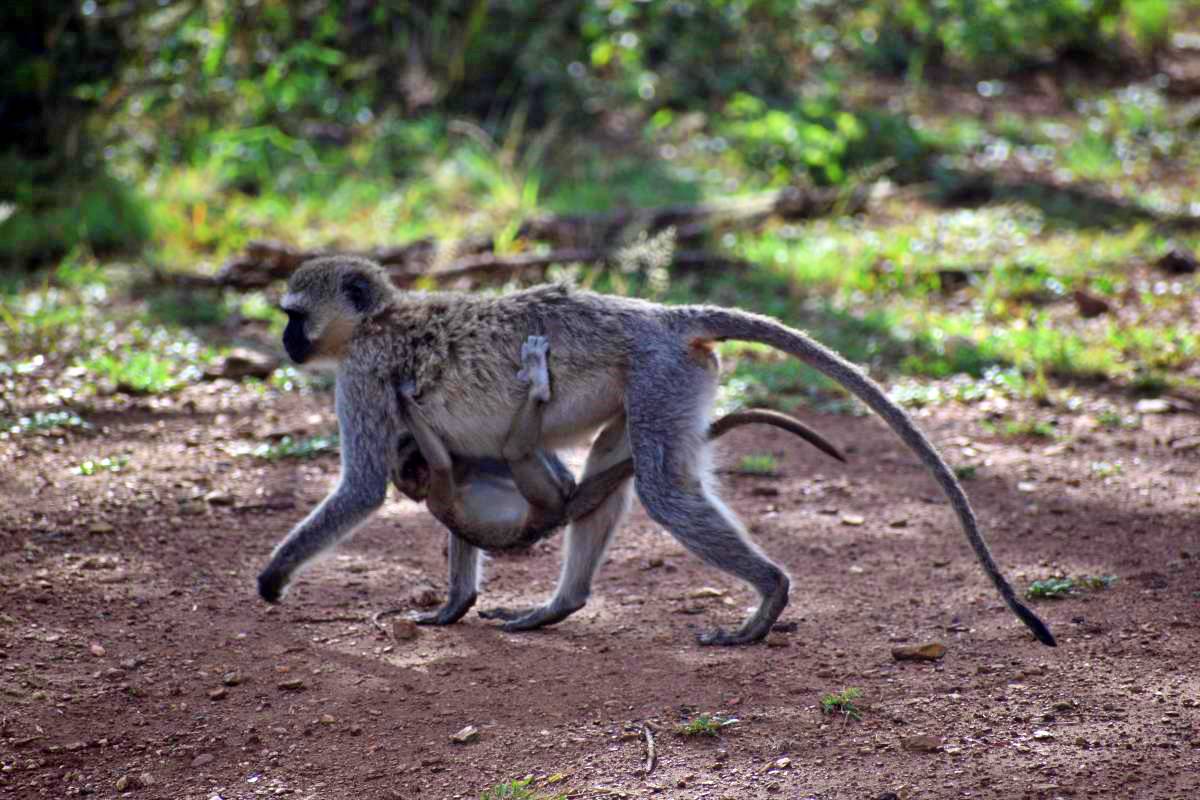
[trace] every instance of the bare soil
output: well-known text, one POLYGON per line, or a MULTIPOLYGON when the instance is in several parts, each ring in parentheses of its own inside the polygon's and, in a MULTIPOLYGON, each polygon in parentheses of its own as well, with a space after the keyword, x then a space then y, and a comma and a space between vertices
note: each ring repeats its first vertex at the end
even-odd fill
MULTIPOLYGON (((946 502, 917 460, 874 418, 799 414, 848 451, 845 467, 771 430, 737 430, 720 445, 730 466, 748 454, 775 454, 778 477, 723 474, 726 496, 760 543, 793 577, 791 604, 767 644, 735 649, 702 649, 693 635, 707 624, 735 625, 755 602, 750 591, 693 558, 638 510, 619 533, 586 608, 554 629, 510 635, 472 614, 459 624, 398 641, 371 626, 374 611, 437 602, 444 590, 444 535, 420 506, 396 499, 333 555, 304 574, 280 607, 270 608, 256 598, 253 580, 276 541, 323 496, 337 476, 337 457, 267 463, 235 452, 266 435, 326 433, 333 425, 328 395, 263 397, 217 382, 161 401, 112 398, 90 417, 97 429, 0 439, 0 797, 25 799, 73 796, 156 798, 473 798, 502 781, 533 775, 532 789, 549 796, 711 798, 1196 798, 1200 792, 1200 449, 1187 444, 1200 430, 1195 413, 1147 414, 1138 429, 1109 431, 1086 413, 1062 414, 1059 439, 1003 438, 981 428, 985 408, 943 407, 920 417, 952 463, 977 465, 968 488, 998 559, 1019 588, 1056 573, 1119 576, 1114 586, 1036 605, 1059 637, 1058 649, 1043 648, 1003 607, 975 564, 946 502), (861 719, 821 715, 820 697, 852 686, 861 690, 861 719), (676 728, 704 711, 738 719, 718 736, 681 736, 676 728), (939 662, 896 662, 893 647, 930 641, 948 648, 939 662), (73 475, 81 460, 127 454, 121 471, 73 475), (652 724, 658 764, 647 776, 645 722, 652 724), (456 745, 449 737, 470 724, 481 731, 476 742, 456 745), (904 746, 916 736, 935 737, 928 753, 904 746)), ((560 565, 558 540, 490 561, 480 607, 538 602, 551 592, 560 565)), ((1030 406, 1007 410, 1018 417, 1051 412, 1030 406)))

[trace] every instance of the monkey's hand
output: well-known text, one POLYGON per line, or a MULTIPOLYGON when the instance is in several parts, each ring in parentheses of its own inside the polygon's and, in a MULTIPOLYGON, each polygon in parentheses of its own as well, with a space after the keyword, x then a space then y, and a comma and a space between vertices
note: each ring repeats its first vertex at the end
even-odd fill
POLYGON ((547 337, 541 336, 531 336, 523 343, 521 354, 522 368, 517 374, 517 379, 530 384, 530 395, 533 399, 543 402, 549 402, 551 396, 547 358, 549 346, 547 337))
POLYGON ((262 599, 269 603, 275 603, 280 600, 288 582, 287 576, 281 571, 269 566, 258 576, 257 583, 258 593, 262 599))
POLYGON ((410 378, 407 378, 400 382, 398 389, 400 394, 406 401, 413 401, 417 394, 417 389, 415 381, 410 378))

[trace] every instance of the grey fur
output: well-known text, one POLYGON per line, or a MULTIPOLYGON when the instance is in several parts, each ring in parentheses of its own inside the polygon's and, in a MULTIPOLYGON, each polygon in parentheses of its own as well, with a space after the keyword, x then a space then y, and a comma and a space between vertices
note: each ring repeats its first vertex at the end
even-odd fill
MULTIPOLYGON (((705 634, 706 644, 741 644, 761 639, 787 603, 788 578, 746 538, 739 523, 712 491, 706 432, 715 382, 712 343, 730 338, 761 342, 787 351, 840 383, 874 409, 925 462, 953 505, 982 567, 1012 611, 1048 646, 1055 642, 1047 627, 1021 603, 999 571, 979 533, 972 510, 955 476, 910 418, 859 369, 810 338, 769 318, 734 310, 703 306, 666 307, 648 302, 576 291, 564 286, 544 286, 499 297, 449 293, 399 293, 391 288, 382 269, 364 260, 337 256, 305 264, 290 281, 288 299, 303 305, 307 286, 341 287, 349 276, 370 275, 374 289, 362 312, 348 315, 353 325, 349 338, 313 348, 323 355, 339 354, 339 423, 350 428, 340 488, 280 546, 267 572, 283 562, 285 578, 301 562, 292 555, 313 553, 348 532, 368 503, 341 503, 319 523, 314 518, 341 493, 379 500, 396 452, 397 404, 383 387, 397 375, 414 382, 413 398, 431 427, 456 457, 495 458, 502 453, 508 425, 524 401, 527 387, 517 379, 522 344, 529 335, 547 336, 555 391, 543 414, 543 447, 553 450, 605 426, 593 447, 583 478, 632 454, 637 492, 649 514, 702 559, 751 583, 763 601, 739 631, 705 634), (369 457, 352 446, 370 420, 379 426, 372 440, 376 453, 369 457), (353 411, 342 398, 354 398, 353 411)), ((560 621, 586 602, 595 571, 628 503, 628 483, 594 512, 571 526, 559 588, 548 605, 508 624, 519 629, 560 621)), ((326 326, 340 335, 345 328, 327 308, 336 298, 308 290, 307 299, 326 326)))

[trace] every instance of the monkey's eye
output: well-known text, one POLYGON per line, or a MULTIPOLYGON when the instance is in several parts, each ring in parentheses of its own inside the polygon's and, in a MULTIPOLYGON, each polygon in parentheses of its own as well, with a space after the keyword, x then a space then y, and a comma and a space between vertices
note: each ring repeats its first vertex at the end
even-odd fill
POLYGON ((343 279, 342 289, 351 305, 359 313, 367 311, 371 303, 371 286, 366 276, 352 274, 343 279))

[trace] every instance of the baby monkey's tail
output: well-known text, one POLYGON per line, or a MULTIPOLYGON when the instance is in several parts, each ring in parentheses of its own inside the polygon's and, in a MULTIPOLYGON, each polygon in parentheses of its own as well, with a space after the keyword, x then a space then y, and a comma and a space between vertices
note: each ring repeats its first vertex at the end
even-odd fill
POLYGON ((820 434, 794 418, 779 412, 762 409, 752 409, 733 412, 725 415, 711 423, 708 430, 708 440, 715 440, 736 427, 751 424, 767 424, 789 432, 803 439, 829 456, 845 463, 846 459, 840 451, 820 434))

